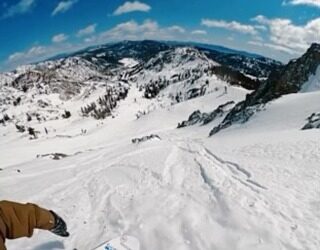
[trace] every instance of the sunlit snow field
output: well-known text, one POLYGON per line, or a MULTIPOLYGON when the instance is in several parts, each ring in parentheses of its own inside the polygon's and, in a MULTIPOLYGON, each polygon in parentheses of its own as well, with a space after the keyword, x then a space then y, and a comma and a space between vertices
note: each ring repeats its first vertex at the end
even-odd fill
POLYGON ((320 249, 320 134, 318 130, 300 131, 308 115, 320 109, 320 91, 285 96, 267 105, 266 110, 258 113, 247 124, 235 126, 212 137, 207 137, 210 131, 219 121, 207 125, 176 129, 178 122, 186 119, 194 110, 209 111, 230 100, 240 101, 247 92, 239 88, 230 87, 227 95, 217 92, 176 105, 161 107, 137 120, 134 114, 150 105, 151 101, 144 99, 133 85, 127 99, 121 102, 114 119, 109 118, 101 122, 74 116, 70 120, 50 121, 46 126, 57 130, 34 141, 13 131, 13 125, 0 128, 0 179, 0 199, 16 200, 22 202, 34 202, 55 211, 67 220, 71 235, 68 239, 59 238, 47 232, 37 232, 33 238, 8 241, 8 249, 29 249, 36 250, 67 249, 90 250, 103 241, 125 234, 136 236, 141 241, 141 250, 188 249, 210 250, 215 249, 241 250, 320 249), (162 140, 155 139, 138 144, 132 144, 131 139, 157 133, 162 140), (63 153, 69 156, 59 160, 53 160, 49 157, 36 157, 48 153, 63 153), (87 134, 81 134, 81 129, 87 129, 87 134))

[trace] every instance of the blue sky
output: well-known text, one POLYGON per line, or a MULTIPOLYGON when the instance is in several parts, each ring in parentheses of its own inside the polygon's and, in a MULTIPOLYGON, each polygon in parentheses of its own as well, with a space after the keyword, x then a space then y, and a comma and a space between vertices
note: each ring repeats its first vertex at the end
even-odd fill
POLYGON ((320 42, 320 0, 175 0, 50 0, 0 0, 0 70, 12 69, 19 65, 44 59, 59 53, 68 52, 92 45, 121 40, 136 40, 147 39, 193 41, 216 44, 238 49, 259 53, 285 62, 302 54, 312 42, 320 42))

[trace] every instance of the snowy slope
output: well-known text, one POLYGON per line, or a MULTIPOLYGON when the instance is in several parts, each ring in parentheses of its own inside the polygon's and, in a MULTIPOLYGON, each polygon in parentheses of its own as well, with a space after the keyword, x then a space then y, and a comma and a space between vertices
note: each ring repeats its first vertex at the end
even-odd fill
POLYGON ((251 92, 241 87, 228 84, 224 78, 218 77, 211 69, 220 65, 195 48, 184 47, 165 49, 156 44, 151 53, 145 43, 132 44, 126 42, 114 45, 116 49, 94 48, 91 52, 84 51, 88 60, 82 55, 22 67, 13 72, 0 74, 0 199, 33 202, 53 210, 66 219, 71 233, 70 238, 60 238, 47 232, 39 231, 30 239, 7 241, 9 250, 52 250, 57 249, 76 250, 91 250, 100 243, 123 234, 131 234, 139 239, 143 250, 293 250, 320 250, 320 143, 319 129, 301 130, 308 121, 317 119, 320 109, 320 93, 317 89, 319 72, 310 78, 303 92, 286 95, 260 106, 260 112, 253 113, 250 120, 243 124, 236 124, 208 138, 210 130, 222 122, 226 114, 221 115, 207 125, 198 125, 177 129, 177 125, 196 110, 209 113, 221 105, 231 101, 241 102, 251 92), (83 107, 106 100, 101 99, 110 89, 117 104, 103 120, 83 115, 83 107), (38 131, 36 140, 26 133, 17 132, 16 125, 24 125, 38 131), (67 109, 72 115, 67 120, 61 117, 67 109), (119 94, 123 88, 129 92, 122 99, 119 94), (107 61, 108 56, 115 56, 116 62, 107 61), (130 52, 125 48, 135 45, 130 52), (6 113, 11 119, 4 121, 6 113), (33 117, 28 121, 27 113, 33 117), (138 53, 143 46, 143 54, 138 53))
POLYGON ((268 211, 270 219, 268 223, 274 226, 274 233, 280 236, 283 245, 268 249, 318 249, 320 245, 318 235, 320 231, 319 222, 320 216, 319 212, 320 186, 319 176, 320 172, 320 146, 319 142, 320 138, 319 131, 315 130, 303 131, 299 130, 306 122, 307 115, 320 110, 320 92, 304 93, 284 96, 268 105, 265 111, 260 112, 246 124, 225 131, 214 136, 212 140, 206 145, 223 158, 235 162, 249 171, 256 181, 268 189, 264 194, 268 200, 268 211))
POLYGON ((114 119, 108 119, 104 122, 81 120, 75 117, 70 120, 48 121, 57 130, 46 137, 31 141, 12 132, 12 127, 1 128, 0 150, 1 166, 0 199, 10 199, 35 202, 55 210, 67 220, 71 233, 71 238, 62 239, 45 232, 38 232, 33 238, 8 242, 9 249, 70 249, 89 250, 102 241, 126 233, 136 236, 141 241, 142 249, 207 249, 241 249, 246 250, 255 249, 308 249, 315 250, 320 247, 318 235, 320 231, 319 196, 319 184, 320 136, 317 130, 300 131, 307 114, 319 109, 319 92, 289 95, 279 99, 245 125, 226 130, 210 138, 207 137, 212 125, 191 127, 177 130, 176 125, 196 109, 208 111, 229 100, 239 101, 245 97, 246 91, 232 87, 224 96, 222 90, 172 106, 161 108, 137 120, 134 114, 157 100, 146 100, 134 85, 128 96, 117 109, 118 116, 114 119), (137 145, 130 142, 132 138, 151 134, 158 134, 162 140, 152 140, 137 145), (53 151, 70 155, 60 160, 53 160, 48 157, 35 158, 37 154, 53 153, 53 151), (79 133, 81 129, 89 130, 84 136, 79 133))
POLYGON ((124 58, 119 61, 119 62, 123 64, 125 66, 131 68, 137 65, 138 63, 139 65, 139 62, 132 58, 124 58))

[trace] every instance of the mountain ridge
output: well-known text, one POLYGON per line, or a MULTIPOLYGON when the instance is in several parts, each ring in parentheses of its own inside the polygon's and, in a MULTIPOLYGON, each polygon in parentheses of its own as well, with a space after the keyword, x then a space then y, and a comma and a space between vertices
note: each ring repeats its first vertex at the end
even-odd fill
POLYGON ((266 58, 277 61, 277 60, 255 53, 249 52, 247 51, 234 49, 220 45, 203 43, 188 41, 182 41, 154 40, 147 39, 145 40, 125 40, 117 42, 113 42, 95 45, 89 46, 74 52, 67 53, 63 53, 50 57, 43 61, 60 59, 64 57, 68 57, 80 52, 101 47, 110 46, 114 45, 118 43, 135 42, 155 42, 164 43, 168 45, 179 46, 187 46, 198 47, 198 48, 214 50, 220 52, 228 54, 240 54, 245 56, 249 56, 255 58, 266 58))
POLYGON ((216 134, 223 129, 227 128, 236 123, 246 123, 259 109, 267 103, 284 95, 302 91, 303 86, 311 76, 316 74, 317 70, 320 66, 320 44, 312 43, 310 47, 300 58, 289 61, 289 63, 281 68, 272 72, 266 82, 260 86, 257 90, 247 96, 245 100, 239 103, 232 109, 221 123, 210 132, 210 135, 216 134))

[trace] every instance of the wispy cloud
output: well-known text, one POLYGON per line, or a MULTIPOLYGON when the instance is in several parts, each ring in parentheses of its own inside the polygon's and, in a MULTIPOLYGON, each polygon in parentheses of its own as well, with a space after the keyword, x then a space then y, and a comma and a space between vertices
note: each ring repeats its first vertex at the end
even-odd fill
POLYGON ((246 34, 250 34, 252 35, 257 34, 257 31, 255 27, 251 25, 244 24, 238 23, 240 22, 234 21, 228 22, 223 20, 207 19, 202 19, 201 24, 204 26, 211 28, 221 28, 225 29, 242 33, 246 34))
POLYGON ((169 26, 168 30, 173 32, 184 33, 185 33, 185 29, 180 26, 175 25, 170 27, 169 26))
POLYGON ((260 41, 256 41, 252 40, 254 41, 249 41, 248 44, 259 47, 269 48, 275 50, 282 52, 286 52, 284 53, 291 55, 296 55, 301 54, 296 52, 296 51, 286 47, 279 45, 275 45, 277 44, 269 43, 260 41))
POLYGON ((127 22, 121 23, 115 26, 115 27, 100 34, 100 38, 109 38, 115 40, 121 40, 125 39, 130 40, 130 39, 135 40, 139 38, 140 37, 147 37, 158 36, 160 31, 160 30, 159 26, 157 22, 152 20, 146 20, 142 23, 140 24, 133 20, 127 22))
POLYGON ((53 16, 57 15, 57 14, 66 12, 67 11, 72 8, 74 4, 78 2, 78 0, 65 0, 67 1, 63 1, 59 2, 55 9, 53 10, 52 15, 53 16))
POLYGON ((29 12, 35 5, 36 0, 20 0, 17 4, 10 6, 6 11, 2 17, 3 18, 7 18, 12 17, 19 14, 23 14, 29 12))
POLYGON ((53 52, 53 53, 58 50, 55 50, 50 47, 42 46, 38 45, 30 48, 29 50, 21 52, 16 52, 10 55, 7 61, 7 64, 11 66, 12 65, 17 65, 29 63, 35 60, 37 60, 53 52))
POLYGON ((307 6, 316 7, 320 8, 320 0, 288 0, 290 1, 285 1, 284 0, 283 5, 305 5, 307 6))
POLYGON ((88 44, 98 44, 112 41, 129 40, 141 40, 145 39, 162 40, 169 40, 192 41, 190 40, 199 41, 203 39, 199 39, 199 35, 190 32, 184 27, 176 25, 168 26, 160 26, 158 22, 154 20, 147 19, 140 23, 134 20, 132 20, 118 24, 112 28, 92 36, 86 37, 84 41, 88 44))
POLYGON ((206 35, 207 33, 207 31, 203 30, 193 30, 191 33, 195 35, 206 35))
POLYGON ((67 40, 68 38, 68 36, 62 33, 60 34, 58 34, 52 37, 52 42, 57 43, 59 43, 67 40))
POLYGON ((270 19, 262 15, 259 15, 252 19, 258 23, 266 26, 269 37, 267 43, 269 44, 268 47, 276 49, 280 49, 285 52, 292 53, 300 53, 304 51, 309 47, 311 43, 319 41, 320 27, 320 18, 313 19, 303 25, 297 25, 293 23, 290 19, 286 19, 280 18, 270 19))
POLYGON ((95 33, 95 31, 97 24, 91 24, 84 28, 79 30, 77 33, 77 36, 80 37, 91 35, 91 34, 95 33))
POLYGON ((139 11, 142 12, 147 12, 151 10, 151 6, 148 6, 150 5, 137 1, 132 1, 134 2, 127 1, 129 2, 126 2, 122 5, 117 8, 114 12, 113 15, 121 15, 126 13, 139 11))
POLYGON ((83 48, 83 45, 79 44, 61 43, 54 43, 50 45, 36 45, 25 51, 22 51, 16 52, 10 55, 7 59, 4 65, 5 68, 11 69, 15 68, 20 65, 23 65, 43 60, 63 52, 70 52, 79 49, 83 48))

